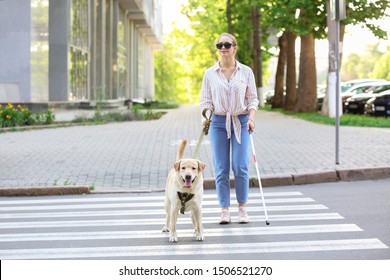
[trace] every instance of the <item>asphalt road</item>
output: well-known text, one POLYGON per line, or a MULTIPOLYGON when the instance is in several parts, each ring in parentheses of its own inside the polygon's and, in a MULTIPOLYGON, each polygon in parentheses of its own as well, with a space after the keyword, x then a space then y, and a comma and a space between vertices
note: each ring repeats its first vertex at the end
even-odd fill
POLYGON ((385 180, 327 183, 320 184, 264 188, 265 198, 270 225, 265 226, 264 215, 258 188, 251 189, 248 210, 253 222, 243 225, 237 223, 237 211, 233 197, 231 210, 233 215, 231 225, 218 225, 219 211, 214 190, 206 190, 203 207, 203 219, 206 240, 202 242, 195 242, 188 213, 179 216, 178 234, 179 242, 174 244, 169 243, 167 234, 161 232, 164 223, 163 192, 149 193, 102 194, 71 196, 29 197, 0 197, 0 259, 76 259, 151 260, 155 259, 174 260, 353 260, 390 259, 390 179, 385 180))

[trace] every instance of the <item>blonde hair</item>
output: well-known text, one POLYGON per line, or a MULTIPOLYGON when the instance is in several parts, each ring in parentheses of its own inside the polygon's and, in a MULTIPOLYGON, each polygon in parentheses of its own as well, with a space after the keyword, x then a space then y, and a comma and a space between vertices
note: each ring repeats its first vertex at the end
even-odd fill
POLYGON ((237 46, 237 41, 235 36, 229 33, 225 33, 221 34, 218 38, 217 42, 219 41, 221 37, 225 36, 231 39, 232 40, 234 45, 237 46))

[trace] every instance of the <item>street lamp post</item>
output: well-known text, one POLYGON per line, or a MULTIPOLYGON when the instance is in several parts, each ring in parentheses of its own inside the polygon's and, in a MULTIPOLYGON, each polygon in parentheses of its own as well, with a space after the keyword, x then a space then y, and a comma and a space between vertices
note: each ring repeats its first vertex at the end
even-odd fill
POLYGON ((346 11, 345 13, 346 4, 345 0, 331 0, 330 3, 331 19, 335 21, 336 25, 336 29, 335 36, 336 34, 335 47, 335 57, 336 79, 336 98, 335 103, 336 109, 335 107, 336 119, 336 154, 335 163, 339 165, 339 138, 340 116, 340 48, 339 50, 340 42, 340 21, 346 17, 346 11))

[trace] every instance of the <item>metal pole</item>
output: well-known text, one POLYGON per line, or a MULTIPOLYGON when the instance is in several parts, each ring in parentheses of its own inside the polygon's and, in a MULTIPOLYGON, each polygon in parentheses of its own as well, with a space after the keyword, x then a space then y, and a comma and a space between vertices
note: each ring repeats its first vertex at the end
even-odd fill
POLYGON ((340 39, 340 9, 339 0, 335 0, 335 10, 336 16, 335 20, 336 24, 336 42, 335 46, 336 62, 336 103, 335 101, 336 107, 336 134, 335 132, 336 138, 335 140, 336 144, 336 156, 335 163, 339 165, 339 137, 340 115, 340 111, 339 113, 340 107, 340 57, 339 53, 340 53, 339 49, 340 39))
POLYGON ((262 200, 263 207, 265 216, 266 225, 269 225, 270 223, 268 219, 268 216, 265 203, 264 197, 261 180, 258 166, 256 154, 254 146, 254 143, 251 130, 250 132, 249 130, 250 139, 252 150, 254 162, 255 164, 256 172, 258 180, 259 187, 262 200))

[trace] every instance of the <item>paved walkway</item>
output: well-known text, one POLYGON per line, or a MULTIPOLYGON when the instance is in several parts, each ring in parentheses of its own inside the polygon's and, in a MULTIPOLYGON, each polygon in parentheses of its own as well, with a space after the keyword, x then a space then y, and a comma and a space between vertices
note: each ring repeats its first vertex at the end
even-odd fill
MULTIPOLYGON (((137 191, 160 190, 164 188, 166 176, 175 161, 178 145, 183 138, 188 140, 189 144, 185 153, 186 157, 192 157, 201 129, 200 118, 200 110, 198 106, 185 105, 178 109, 171 110, 159 120, 130 122, 91 126, 79 126, 18 132, 0 134, 0 188, 15 187, 78 185, 94 186, 98 190, 126 190, 137 191)), ((324 181, 338 179, 357 179, 390 177, 390 129, 374 128, 340 127, 340 165, 335 165, 335 130, 334 126, 316 124, 274 112, 259 111, 256 116, 256 131, 254 135, 255 147, 262 177, 270 185, 297 184, 324 181)), ((206 163, 205 178, 212 184, 214 176, 212 162, 210 140, 205 136, 198 158, 206 163)), ((256 179, 256 170, 251 163, 250 176, 256 179)), ((62 117, 58 112, 57 119, 62 117)))

